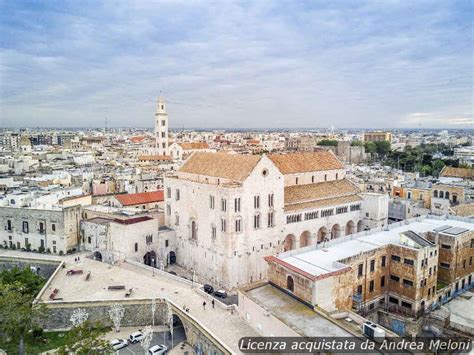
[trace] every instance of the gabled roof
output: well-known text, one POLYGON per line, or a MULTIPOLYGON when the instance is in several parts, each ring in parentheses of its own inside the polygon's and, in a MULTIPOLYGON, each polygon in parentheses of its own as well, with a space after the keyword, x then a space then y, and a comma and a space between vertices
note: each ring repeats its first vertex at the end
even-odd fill
POLYGON ((474 169, 472 168, 459 168, 444 166, 440 174, 440 176, 445 177, 454 177, 468 179, 472 180, 474 177, 474 169))
POLYGON ((261 157, 257 155, 248 155, 224 153, 209 153, 204 152, 200 153, 194 153, 178 171, 181 172, 223 178, 240 181, 244 181, 250 174, 257 164, 261 157))
POLYGON ((204 142, 181 142, 183 143, 178 143, 182 148, 184 150, 192 150, 205 149, 209 149, 209 147, 208 143, 204 142))
POLYGON ((306 172, 327 170, 342 169, 344 168, 343 164, 339 161, 333 153, 329 151, 316 151, 318 152, 300 153, 278 154, 273 154, 268 156, 278 168, 282 174, 287 174, 302 173, 306 172))
POLYGON ((164 194, 162 189, 158 191, 149 192, 130 194, 124 194, 116 195, 115 198, 124 206, 130 206, 164 201, 164 194))
POLYGON ((354 195, 360 192, 359 188, 346 179, 336 180, 311 184, 287 186, 284 191, 284 196, 285 206, 293 204, 303 203, 311 201, 321 200, 341 197, 344 196, 354 195))

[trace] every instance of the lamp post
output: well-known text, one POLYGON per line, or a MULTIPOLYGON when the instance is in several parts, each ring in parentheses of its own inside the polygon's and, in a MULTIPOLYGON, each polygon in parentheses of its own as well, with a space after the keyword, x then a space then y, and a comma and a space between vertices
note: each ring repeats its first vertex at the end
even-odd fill
POLYGON ((155 266, 154 268, 155 259, 153 258, 151 259, 152 273, 153 278, 154 276, 154 270, 155 266))

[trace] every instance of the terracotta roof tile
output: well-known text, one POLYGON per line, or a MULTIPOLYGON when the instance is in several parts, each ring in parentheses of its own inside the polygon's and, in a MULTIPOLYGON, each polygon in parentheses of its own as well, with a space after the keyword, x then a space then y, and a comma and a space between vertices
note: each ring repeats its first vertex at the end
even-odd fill
POLYGON ((183 150, 192 150, 205 149, 209 149, 209 147, 208 143, 204 142, 185 142, 181 143, 177 143, 182 147, 183 150))
POLYGON ((250 174, 260 159, 261 157, 257 155, 231 154, 227 153, 206 153, 194 153, 179 170, 179 172, 189 173, 208 176, 219 177, 233 180, 242 181, 250 174))
POLYGON ((282 174, 290 174, 325 170, 344 169, 343 165, 331 151, 316 151, 318 152, 303 153, 273 154, 268 156, 278 168, 282 174))
POLYGON ((291 204, 338 197, 356 194, 360 192, 360 189, 346 179, 337 180, 312 184, 288 186, 285 189, 284 193, 285 205, 291 204))
POLYGON ((130 194, 124 194, 116 195, 115 198, 124 206, 130 206, 149 203, 158 202, 164 201, 164 194, 162 189, 158 191, 149 192, 130 194))
POLYGON ((468 179, 472 180, 474 177, 474 169, 472 168, 459 168, 444 166, 440 174, 440 176, 447 177, 455 177, 468 179))

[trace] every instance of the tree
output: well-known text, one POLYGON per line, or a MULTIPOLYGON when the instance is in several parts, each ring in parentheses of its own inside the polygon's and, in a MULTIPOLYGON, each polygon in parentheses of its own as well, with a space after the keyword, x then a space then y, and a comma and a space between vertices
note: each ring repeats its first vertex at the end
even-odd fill
POLYGON ((18 281, 11 283, 0 283, 0 332, 8 337, 10 341, 18 343, 18 353, 21 355, 25 354, 25 345, 24 347, 25 338, 29 332, 40 326, 39 319, 44 314, 44 306, 36 305, 32 304, 35 294, 27 293, 25 285, 18 281))
POLYGON ((357 140, 351 142, 351 146, 364 146, 364 142, 357 140))
POLYGON ((64 355, 75 354, 79 355, 102 354, 108 354, 113 352, 110 343, 106 340, 102 339, 102 337, 109 329, 108 327, 104 327, 101 323, 87 320, 77 326, 72 328, 65 337, 65 345, 58 349, 58 355, 64 355))
POLYGON ((368 153, 372 154, 376 152, 376 146, 374 142, 365 142, 364 145, 366 153, 368 153))
POLYGON ((323 139, 317 143, 317 145, 322 146, 336 146, 338 145, 338 141, 336 140, 323 139))
POLYGON ((432 164, 432 171, 433 175, 437 177, 438 176, 445 165, 445 164, 442 160, 438 159, 436 159, 432 164))
POLYGON ((119 332, 121 321, 124 316, 124 308, 121 304, 115 303, 117 304, 112 305, 109 310, 109 316, 110 318, 113 322, 116 332, 119 332))
POLYGON ((23 294, 27 294, 31 296, 31 300, 33 300, 35 295, 39 293, 45 283, 45 279, 39 276, 29 269, 28 268, 22 269, 16 267, 10 270, 5 270, 0 273, 0 283, 9 285, 17 283, 21 284, 21 287, 19 287, 19 291, 23 294))
POLYGON ((375 148, 376 152, 379 156, 384 157, 391 151, 391 147, 390 142, 386 141, 378 141, 373 143, 375 143, 375 148))

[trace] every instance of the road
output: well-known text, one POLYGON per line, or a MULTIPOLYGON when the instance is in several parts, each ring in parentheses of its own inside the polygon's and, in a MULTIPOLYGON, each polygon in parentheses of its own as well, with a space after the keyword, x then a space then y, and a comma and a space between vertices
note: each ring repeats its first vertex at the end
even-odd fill
MULTIPOLYGON (((165 344, 169 348, 167 349, 172 349, 171 339, 168 331, 164 332, 158 332, 154 333, 150 346, 151 347, 155 345, 161 344, 165 344), (163 338, 166 337, 166 340, 163 338)), ((140 342, 134 344, 130 344, 126 347, 118 351, 117 354, 122 355, 126 355, 133 354, 140 355, 145 354, 140 342)), ((186 340, 183 326, 177 326, 174 328, 173 339, 173 345, 176 346, 180 343, 186 340)))

